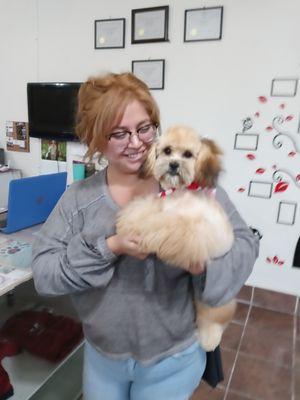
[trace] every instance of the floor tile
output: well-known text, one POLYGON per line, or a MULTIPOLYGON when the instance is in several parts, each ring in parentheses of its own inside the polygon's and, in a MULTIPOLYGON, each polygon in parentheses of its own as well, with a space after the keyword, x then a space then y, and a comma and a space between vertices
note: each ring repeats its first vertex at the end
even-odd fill
POLYGON ((245 324, 249 309, 249 304, 245 304, 243 303, 237 302, 237 307, 233 320, 233 322, 241 324, 245 324))
POLYGON ((300 400, 300 370, 295 370, 294 373, 294 394, 295 400, 300 400))
POLYGON ((272 363, 260 360, 241 354, 239 354, 229 389, 240 393, 244 396, 256 399, 257 400, 291 400, 292 392, 292 370, 285 368, 276 366, 272 363))
POLYGON ((292 315, 287 314, 264 309, 257 307, 252 307, 250 313, 247 325, 248 326, 256 328, 258 333, 262 330, 268 331, 270 335, 273 335, 273 332, 279 333, 286 336, 292 338, 294 331, 294 320, 292 315))
POLYGON ((253 290, 253 287, 244 285, 241 290, 238 294, 237 296, 237 300, 240 301, 250 303, 251 301, 252 294, 253 290))
POLYGON ((295 353, 295 368, 300 371, 300 338, 297 338, 296 342, 295 353))
POLYGON ((234 366, 234 362, 236 357, 236 351, 224 349, 222 349, 221 352, 222 362, 224 377, 224 381, 222 381, 219 385, 220 388, 226 388, 232 371, 234 366))
POLYGON ((224 398, 225 393, 223 389, 216 387, 218 388, 213 388, 204 382, 201 382, 201 383, 190 399, 191 400, 223 400, 224 398))
POLYGON ((235 393, 231 391, 230 390, 227 394, 225 399, 228 400, 257 400, 249 397, 250 396, 245 396, 239 393, 235 393))
POLYGON ((262 330, 258 331, 256 327, 248 326, 245 329, 244 335, 241 343, 240 352, 268 361, 277 365, 292 368, 293 356, 293 337, 292 336, 283 335, 276 331, 262 330))
POLYGON ((221 348, 224 349, 233 350, 237 350, 239 345, 244 327, 242 325, 234 323, 230 323, 224 332, 223 335, 221 343, 221 348))
POLYGON ((296 298, 295 296, 277 292, 258 288, 255 287, 254 290, 253 301, 253 305, 267 309, 274 310, 272 311, 282 312, 290 314, 294 314, 295 310, 296 302, 296 298))

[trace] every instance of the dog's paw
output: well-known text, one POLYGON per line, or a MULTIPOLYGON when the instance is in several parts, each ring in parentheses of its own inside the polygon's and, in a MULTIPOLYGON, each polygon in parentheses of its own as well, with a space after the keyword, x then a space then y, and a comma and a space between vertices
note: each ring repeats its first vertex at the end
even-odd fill
POLYGON ((223 329, 222 325, 218 324, 211 324, 204 327, 200 329, 202 330, 198 330, 198 340, 200 344, 205 351, 214 351, 216 347, 220 344, 223 332, 224 329, 223 329))

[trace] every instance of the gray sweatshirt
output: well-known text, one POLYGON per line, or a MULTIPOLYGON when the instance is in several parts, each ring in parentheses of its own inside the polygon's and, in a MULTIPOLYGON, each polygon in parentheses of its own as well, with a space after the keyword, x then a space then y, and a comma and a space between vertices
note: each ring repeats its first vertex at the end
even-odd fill
POLYGON ((33 247, 33 275, 36 288, 39 293, 46 296, 54 296, 70 294, 83 325, 85 336, 90 343, 106 356, 118 359, 132 357, 145 365, 150 364, 184 349, 196 341, 194 297, 212 306, 222 305, 236 296, 251 272, 258 253, 258 240, 242 219, 223 189, 218 187, 215 196, 227 213, 234 229, 235 239, 232 249, 224 256, 214 260, 208 265, 206 274, 193 276, 181 269, 167 265, 152 255, 142 261, 126 255, 116 256, 107 247, 106 238, 115 233, 115 220, 119 207, 110 196, 106 181, 106 169, 87 179, 73 183, 65 192, 40 231, 33 247))

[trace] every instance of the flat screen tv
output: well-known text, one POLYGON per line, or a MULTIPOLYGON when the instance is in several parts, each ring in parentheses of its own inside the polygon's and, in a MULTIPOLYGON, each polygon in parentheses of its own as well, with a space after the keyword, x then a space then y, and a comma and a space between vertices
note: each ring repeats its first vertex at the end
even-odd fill
POLYGON ((29 136, 39 138, 58 140, 78 141, 78 139, 75 133, 75 117, 77 105, 77 96, 81 83, 67 82, 37 83, 29 82, 27 86, 28 116, 29 128, 29 136))

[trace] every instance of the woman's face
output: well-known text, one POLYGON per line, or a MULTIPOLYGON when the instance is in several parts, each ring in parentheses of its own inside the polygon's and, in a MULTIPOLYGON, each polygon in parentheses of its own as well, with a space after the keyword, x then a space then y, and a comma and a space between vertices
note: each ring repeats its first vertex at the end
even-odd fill
POLYGON ((122 173, 137 173, 145 160, 149 148, 153 140, 156 131, 151 122, 150 118, 143 105, 139 102, 135 100, 126 107, 122 118, 119 124, 114 128, 110 134, 110 138, 107 143, 103 152, 108 161, 109 167, 117 170, 122 173), (138 135, 136 132, 141 128, 142 134, 138 135), (132 132, 131 136, 125 132, 132 132), (151 139, 151 133, 153 133, 152 137, 151 139))

